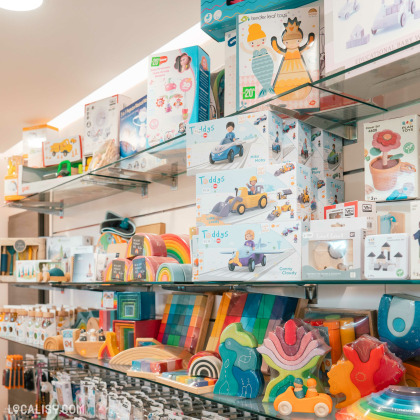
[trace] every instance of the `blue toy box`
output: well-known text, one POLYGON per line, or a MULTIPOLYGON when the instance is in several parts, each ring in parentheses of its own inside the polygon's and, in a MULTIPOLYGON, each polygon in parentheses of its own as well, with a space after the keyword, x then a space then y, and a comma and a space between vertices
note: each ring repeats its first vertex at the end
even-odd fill
POLYGON ((252 13, 289 8, 296 8, 311 2, 313 0, 225 0, 201 0, 201 26, 202 30, 219 42, 223 41, 225 32, 235 29, 236 25, 236 19, 237 15, 245 13, 252 13))
POLYGON ((187 175, 193 175, 205 172, 261 166, 282 161, 282 119, 271 111, 262 112, 239 115, 205 122, 187 125, 187 175))
POLYGON ((169 140, 178 135, 185 133, 186 124, 209 120, 210 98, 210 58, 199 46, 193 46, 157 54, 150 57, 148 75, 147 136, 149 145, 153 146, 163 141, 169 140))
POLYGON ((295 119, 283 119, 283 161, 290 161, 297 162, 310 168, 311 167, 313 151, 311 143, 311 134, 312 126, 295 119))
POLYGON ((286 220, 310 220, 311 176, 310 168, 290 162, 283 164, 277 164, 260 167, 251 167, 224 171, 204 173, 196 175, 196 226, 207 226, 228 225, 242 223, 265 223, 286 220))
POLYGON ((284 221, 280 222, 257 224, 240 224, 228 226, 199 227, 199 268, 198 281, 260 281, 301 280, 301 223, 297 221, 284 221))
POLYGON ((117 314, 118 320, 142 320, 155 319, 155 292, 119 292, 117 295, 117 314))

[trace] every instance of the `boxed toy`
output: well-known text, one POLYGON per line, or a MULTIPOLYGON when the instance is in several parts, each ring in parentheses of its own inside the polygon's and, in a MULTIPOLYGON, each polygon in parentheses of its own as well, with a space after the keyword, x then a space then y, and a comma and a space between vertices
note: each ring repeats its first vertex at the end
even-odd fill
POLYGON ((236 62, 236 29, 225 34, 225 67, 224 84, 225 88, 224 97, 224 115, 228 116, 236 112, 236 79, 237 75, 236 62))
POLYGON ((199 268, 198 281, 265 281, 288 280, 301 280, 301 223, 297 221, 284 221, 260 224, 240 224, 228 226, 208 227, 199 227, 199 268))
POLYGON ((24 160, 22 156, 12 156, 8 157, 7 172, 4 178, 4 201, 15 201, 20 200, 25 197, 20 194, 20 188, 22 184, 23 170, 23 166, 24 160))
POLYGON ((120 154, 122 158, 130 156, 148 147, 147 142, 147 96, 146 95, 120 111, 120 130, 119 134, 120 142, 120 154))
POLYGON ((204 172, 251 167, 262 166, 281 161, 282 153, 281 141, 282 137, 282 120, 275 113, 268 111, 238 115, 201 123, 191 124, 187 127, 187 175, 193 175, 204 172))
POLYGON ((314 204, 315 209, 312 209, 313 211, 314 218, 322 220, 324 217, 324 207, 326 206, 338 204, 344 202, 344 198, 345 192, 344 190, 345 186, 344 181, 333 179, 328 178, 324 180, 319 179, 312 173, 312 188, 314 196, 313 198, 314 204))
POLYGON ((294 163, 285 163, 259 167, 252 167, 216 172, 203 173, 196 176, 196 226, 203 226, 226 225, 242 223, 266 223, 270 221, 291 220, 309 220, 310 216, 311 178, 310 168, 294 163))
POLYGON ((210 58, 200 47, 194 46, 163 53, 150 57, 148 76, 147 136, 150 147, 160 142, 165 141, 185 132, 186 124, 209 120, 210 96, 210 58))
POLYGON ((54 142, 59 139, 58 134, 59 129, 45 124, 40 125, 23 128, 22 139, 23 146, 23 150, 28 154, 28 161, 27 166, 33 168, 39 168, 44 166, 43 159, 43 143, 46 141, 50 142, 54 142))
POLYGON ((368 218, 364 217, 359 217, 355 218, 343 218, 337 219, 315 220, 311 220, 310 225, 310 232, 322 232, 340 229, 343 230, 356 230, 363 229, 367 231, 368 227, 368 218))
POLYGON ((202 30, 219 42, 223 41, 226 32, 235 29, 236 25, 236 18, 238 14, 247 13, 255 13, 270 10, 275 10, 293 7, 299 7, 311 2, 313 0, 270 0, 251 2, 248 0, 226 0, 226 2, 221 2, 218 0, 201 0, 201 26, 202 30))
POLYGON ((362 229, 354 229, 350 230, 339 229, 335 230, 318 232, 304 232, 302 236, 302 279, 307 280, 348 280, 361 279, 363 275, 364 242, 366 231, 362 229))
MULTIPOLYGON (((377 207, 376 203, 372 202, 358 201, 352 201, 348 202, 330 205, 324 207, 324 219, 332 219, 353 218, 357 218, 362 217, 367 219, 367 227, 366 225, 368 235, 373 235, 377 233, 382 233, 377 231, 376 211, 377 207)), ((389 232, 382 232, 385 233, 391 233, 389 232)))
POLYGON ((96 280, 95 265, 95 255, 93 252, 91 253, 74 254, 72 258, 71 271, 71 276, 72 282, 92 282, 96 280))
POLYGON ((364 271, 366 279, 405 279, 410 276, 409 251, 409 235, 405 233, 396 234, 372 235, 366 237, 364 254, 365 262, 364 271))
POLYGON ((382 203, 376 203, 376 207, 377 223, 378 229, 377 233, 379 234, 410 233, 410 221, 411 201, 389 201, 382 203))
POLYGON ((365 160, 365 195, 367 201, 384 201, 408 199, 419 197, 419 126, 417 114, 404 117, 364 124, 365 160))
POLYGON ((283 122, 283 136, 282 140, 283 152, 283 161, 294 161, 307 166, 311 167, 313 151, 311 141, 311 126, 296 119, 285 119, 283 122))
POLYGON ((122 95, 117 95, 107 98, 85 105, 83 151, 84 156, 90 156, 102 149, 105 144, 111 142, 114 146, 114 154, 116 154, 116 160, 119 156, 119 135, 120 111, 131 103, 131 99, 122 95))
POLYGON ((82 150, 82 140, 81 136, 77 135, 66 138, 66 139, 57 141, 51 140, 45 140, 42 145, 43 166, 47 167, 48 166, 59 165, 63 161, 67 160, 71 162, 81 161, 83 157, 82 150))
POLYGON ((420 201, 411 201, 410 224, 410 230, 411 264, 411 279, 420 279, 420 201))
POLYGON ((277 95, 284 94, 280 98, 269 103, 293 109, 308 110, 319 109, 319 91, 309 86, 311 82, 319 79, 319 7, 309 7, 287 10, 238 15, 237 20, 237 67, 238 71, 237 84, 237 111, 249 107, 277 95), (289 93, 286 93, 302 85, 306 86, 289 93))
POLYGON ((47 272, 53 268, 61 268, 64 272, 64 268, 60 262, 55 262, 47 260, 16 260, 16 266, 15 270, 17 282, 31 282, 38 281, 38 275, 47 272))

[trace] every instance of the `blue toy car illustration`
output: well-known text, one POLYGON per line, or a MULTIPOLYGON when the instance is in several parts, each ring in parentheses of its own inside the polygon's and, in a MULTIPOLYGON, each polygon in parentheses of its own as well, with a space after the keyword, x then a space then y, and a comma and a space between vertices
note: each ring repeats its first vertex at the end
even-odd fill
POLYGON ((280 153, 281 149, 281 145, 280 142, 275 142, 275 140, 272 144, 272 151, 278 153, 280 153))
POLYGON ((324 180, 318 180, 317 183, 317 189, 319 189, 323 187, 324 185, 325 187, 325 183, 324 180))
POLYGON ((328 163, 331 164, 337 164, 339 161, 339 156, 337 152, 333 151, 331 151, 328 156, 327 159, 328 163))
POLYGON ((258 125, 262 122, 267 120, 267 116, 265 115, 261 117, 260 117, 255 120, 254 125, 258 125))
POLYGON ((236 140, 233 142, 225 142, 226 139, 223 139, 220 144, 213 149, 210 153, 209 158, 210 163, 213 164, 218 161, 226 160, 230 163, 234 162, 234 157, 238 154, 241 158, 244 153, 243 143, 236 140))
POLYGON ((318 131, 314 133, 311 136, 311 142, 312 142, 318 137, 321 135, 321 131, 318 131))
POLYGON ((284 125, 283 130, 284 133, 288 133, 292 128, 293 130, 296 126, 296 122, 292 122, 294 123, 284 125))

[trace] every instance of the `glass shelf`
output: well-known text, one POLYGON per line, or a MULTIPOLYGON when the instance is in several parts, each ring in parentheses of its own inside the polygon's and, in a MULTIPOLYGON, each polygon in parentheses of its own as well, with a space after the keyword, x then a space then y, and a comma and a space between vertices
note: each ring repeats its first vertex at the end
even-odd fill
POLYGON ((51 353, 58 353, 61 351, 56 351, 52 350, 44 349, 44 347, 39 345, 31 344, 19 341, 15 339, 3 336, 0 336, 0 339, 14 343, 22 345, 35 349, 51 353))

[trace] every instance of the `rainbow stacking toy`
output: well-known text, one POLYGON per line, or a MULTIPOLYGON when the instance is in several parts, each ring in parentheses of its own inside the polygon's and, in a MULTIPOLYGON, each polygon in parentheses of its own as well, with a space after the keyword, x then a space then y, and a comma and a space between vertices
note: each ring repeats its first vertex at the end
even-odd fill
POLYGON ((181 264, 191 264, 190 250, 189 235, 162 234, 161 237, 164 241, 166 246, 167 252, 167 256, 173 258, 181 264))
POLYGON ((420 418, 420 388, 414 388, 395 386, 389 386, 386 390, 372 394, 337 412, 336 417, 337 420, 365 420, 369 419, 380 420, 389 420, 393 419, 400 420, 415 420, 420 418))

